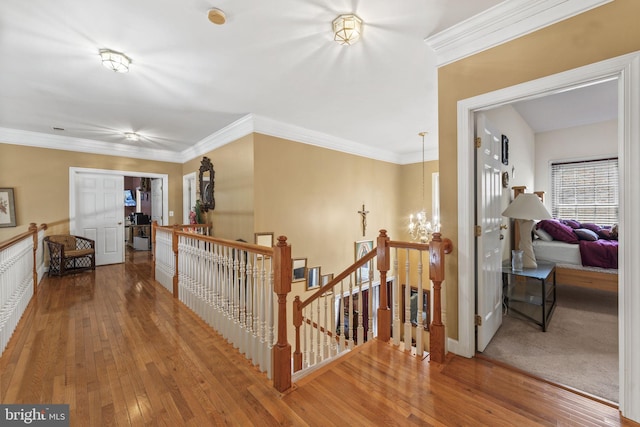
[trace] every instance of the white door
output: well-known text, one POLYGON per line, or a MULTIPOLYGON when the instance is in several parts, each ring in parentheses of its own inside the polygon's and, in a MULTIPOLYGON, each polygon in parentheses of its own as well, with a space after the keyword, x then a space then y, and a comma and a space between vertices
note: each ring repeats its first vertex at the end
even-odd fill
POLYGON ((163 196, 162 179, 156 178, 151 180, 151 221, 157 221, 158 225, 163 225, 163 196))
POLYGON ((477 114, 476 119, 476 138, 480 138, 480 147, 476 149, 476 225, 480 227, 480 235, 476 238, 477 244, 477 259, 476 286, 477 314, 480 318, 480 323, 477 327, 477 351, 483 351, 486 347, 502 323, 502 286, 501 275, 502 253, 500 237, 500 226, 502 221, 501 210, 501 134, 491 127, 483 114, 477 114))
POLYGON ((77 173, 76 178, 76 207, 75 232, 79 235, 95 240, 96 252, 96 265, 104 265, 124 262, 124 176, 83 173, 77 173))

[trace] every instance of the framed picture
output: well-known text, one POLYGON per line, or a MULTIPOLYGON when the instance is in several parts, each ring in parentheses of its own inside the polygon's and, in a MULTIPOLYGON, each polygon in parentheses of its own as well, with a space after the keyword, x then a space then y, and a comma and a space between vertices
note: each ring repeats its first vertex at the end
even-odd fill
POLYGON ((306 270, 307 280, 307 290, 311 290, 320 287, 320 267, 318 266, 316 267, 309 268, 306 270))
POLYGON ((506 135, 502 135, 502 162, 504 165, 508 165, 509 161, 509 140, 507 136, 506 135))
POLYGON ((292 260, 292 282, 296 282, 305 280, 306 276, 306 270, 307 258, 296 258, 292 260))
MULTIPOLYGON (((423 289, 422 308, 421 319, 417 319, 418 297, 418 289, 411 287, 410 292, 410 321, 412 326, 422 326, 425 330, 429 330, 430 316, 430 302, 429 300, 430 294, 429 290, 423 289)), ((405 323, 405 297, 404 299, 406 285, 402 284, 402 291, 401 300, 402 302, 401 321, 405 323)))
MULTIPOLYGON (((355 262, 363 257, 373 249, 373 240, 365 240, 361 241, 355 241, 355 262)), ((370 267, 371 263, 368 263, 356 270, 356 285, 370 280, 370 267)))
POLYGON ((265 246, 270 248, 273 247, 274 237, 274 233, 272 232, 258 232, 254 233, 254 242, 256 245, 265 246))
POLYGON ((321 275, 321 286, 323 286, 327 284, 332 280, 334 276, 332 272, 331 274, 327 274, 321 275))
POLYGON ((13 188, 0 188, 0 227, 16 227, 15 205, 13 188))

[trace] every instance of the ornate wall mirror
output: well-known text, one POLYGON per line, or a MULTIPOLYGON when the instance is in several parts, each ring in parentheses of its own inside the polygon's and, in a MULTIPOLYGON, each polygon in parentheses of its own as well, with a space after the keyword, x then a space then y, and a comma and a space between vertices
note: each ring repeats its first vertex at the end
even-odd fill
POLYGON ((199 171, 200 196, 202 204, 202 209, 206 212, 209 210, 215 210, 215 204, 214 194, 215 174, 213 165, 208 157, 203 157, 199 171))

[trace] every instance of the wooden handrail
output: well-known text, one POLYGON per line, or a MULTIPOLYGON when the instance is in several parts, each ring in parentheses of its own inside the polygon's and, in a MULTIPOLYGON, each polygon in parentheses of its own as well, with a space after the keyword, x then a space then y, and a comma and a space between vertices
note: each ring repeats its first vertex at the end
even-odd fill
POLYGON ((390 340, 391 322, 391 311, 388 305, 389 298, 386 284, 388 272, 390 268, 390 248, 403 249, 411 249, 423 251, 429 251, 429 278, 433 282, 434 290, 433 300, 434 310, 432 321, 430 325, 430 352, 432 361, 440 363, 444 362, 444 343, 445 337, 444 324, 442 323, 441 288, 444 277, 444 255, 450 253, 453 248, 451 240, 446 238, 443 239, 440 233, 434 233, 431 243, 425 243, 394 241, 390 240, 385 230, 380 230, 376 248, 351 265, 303 301, 297 295, 293 302, 293 323, 295 330, 295 350, 293 355, 294 373, 302 369, 302 355, 300 337, 300 329, 303 323, 311 324, 317 328, 322 328, 322 326, 303 318, 303 309, 324 295, 376 256, 377 262, 377 267, 380 277, 380 305, 378 309, 378 339, 386 342, 390 340))

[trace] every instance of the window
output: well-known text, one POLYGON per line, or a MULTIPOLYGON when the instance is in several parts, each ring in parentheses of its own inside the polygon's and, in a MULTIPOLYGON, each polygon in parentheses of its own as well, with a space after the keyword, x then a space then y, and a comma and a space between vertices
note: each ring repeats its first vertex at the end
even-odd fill
POLYGON ((573 219, 582 222, 590 222, 605 225, 610 225, 618 222, 618 205, 619 201, 618 186, 618 158, 613 158, 596 160, 558 163, 552 163, 551 168, 552 200, 552 214, 554 218, 573 219))

